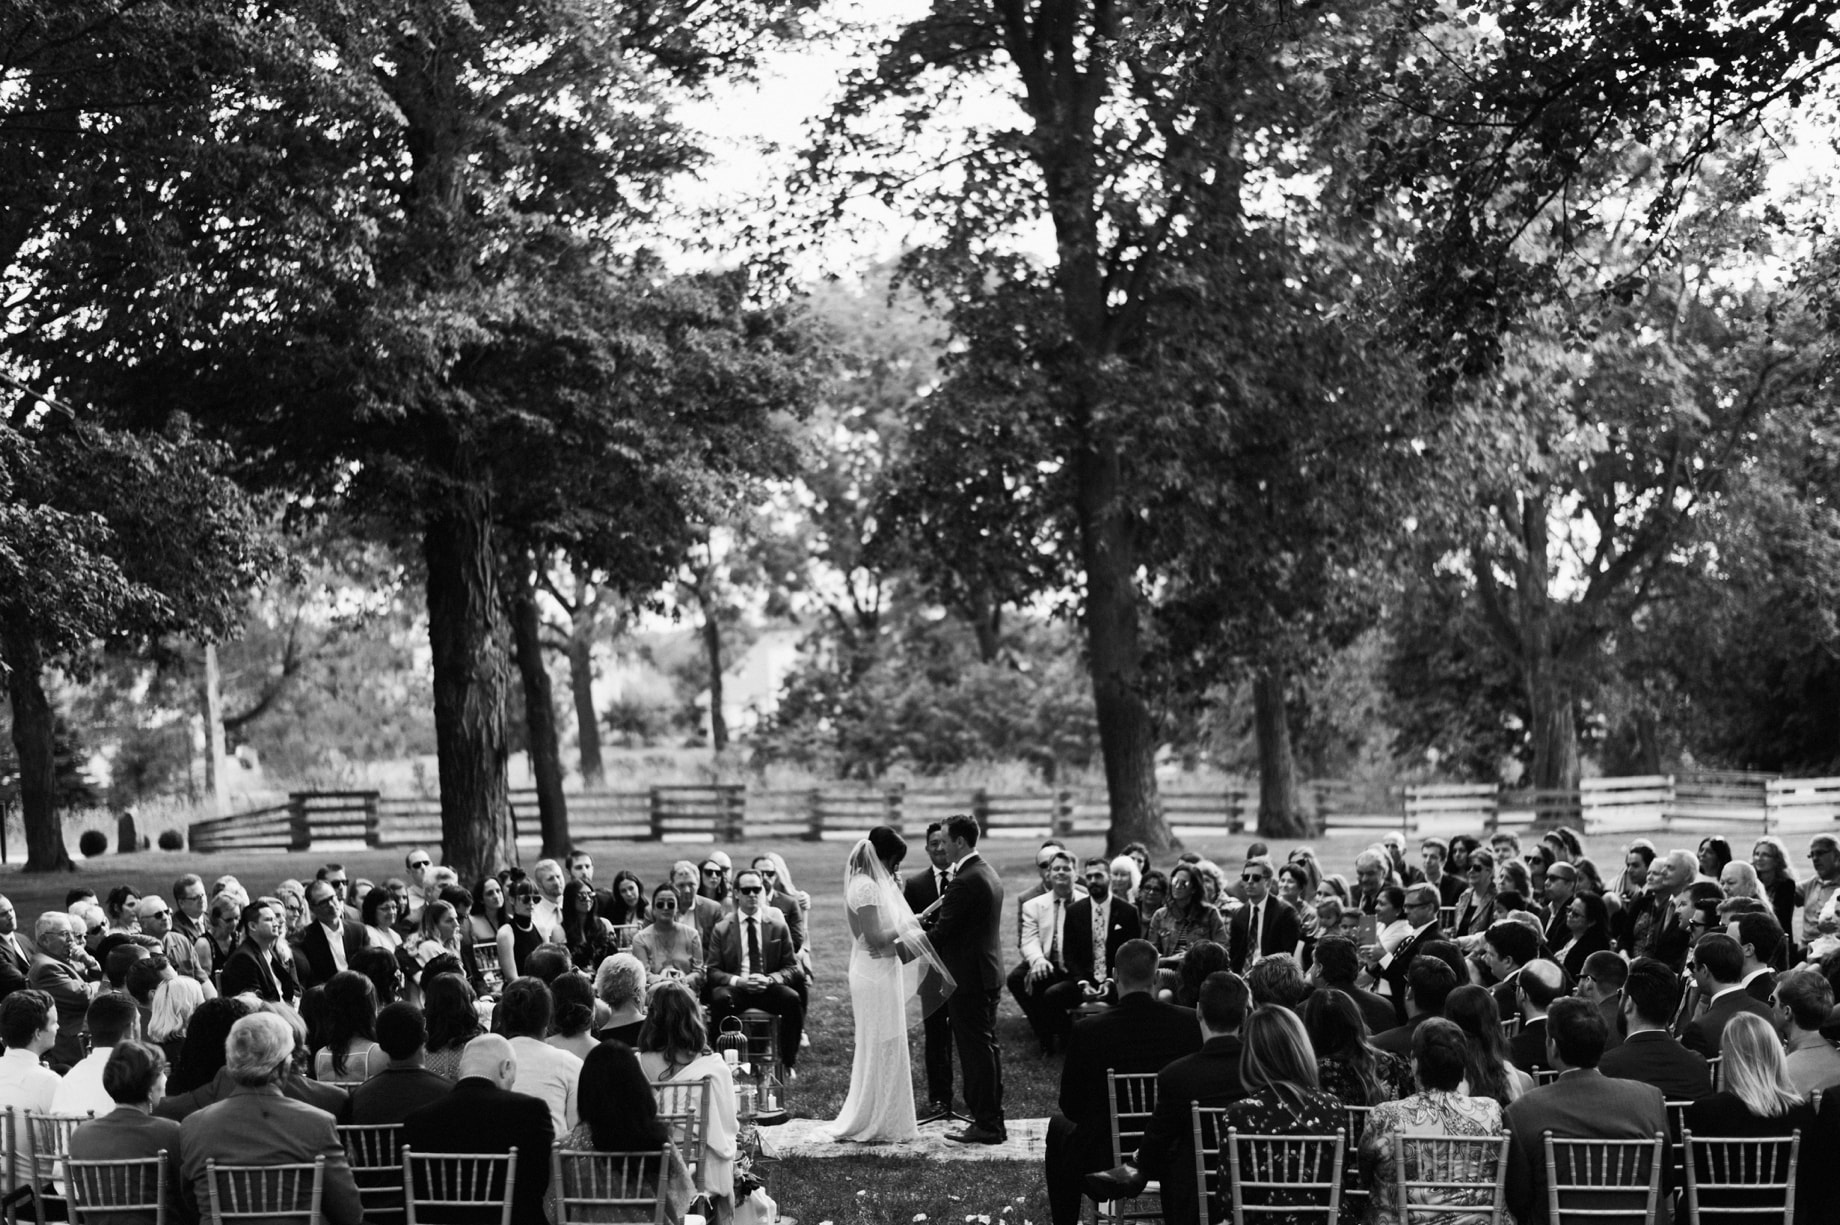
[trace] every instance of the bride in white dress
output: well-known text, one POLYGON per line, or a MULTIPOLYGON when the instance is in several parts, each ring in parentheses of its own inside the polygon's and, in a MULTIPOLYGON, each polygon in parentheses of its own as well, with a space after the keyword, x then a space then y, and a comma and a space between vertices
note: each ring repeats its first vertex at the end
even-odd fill
POLYGON ((953 985, 894 878, 907 846, 898 833, 880 825, 851 849, 846 872, 845 898, 853 941, 848 971, 854 1018, 855 1044, 849 1092, 830 1135, 839 1142, 886 1143, 918 1139, 909 1050, 907 1003, 915 996, 922 976, 936 975, 943 988, 927 992, 928 1007, 936 1007, 953 985))

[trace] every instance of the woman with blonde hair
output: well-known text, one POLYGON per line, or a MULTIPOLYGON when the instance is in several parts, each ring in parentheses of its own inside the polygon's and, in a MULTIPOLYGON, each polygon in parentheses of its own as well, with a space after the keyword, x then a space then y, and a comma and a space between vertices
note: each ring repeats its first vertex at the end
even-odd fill
POLYGON ((1786 844, 1777 836, 1767 835, 1756 839, 1751 852, 1751 863, 1772 912, 1785 932, 1791 932, 1798 882, 1786 844))
POLYGON ((1720 1090, 1695 1101, 1686 1111, 1682 1126, 1701 1136, 1738 1137, 1786 1136, 1798 1127, 1806 1138, 1815 1120, 1815 1112, 1789 1079, 1782 1043, 1768 1021, 1753 1013, 1740 1012, 1731 1018, 1721 1036, 1720 1090))
POLYGON ((178 975, 161 982, 154 992, 147 1030, 147 1039, 161 1047, 171 1065, 176 1066, 192 1015, 205 1000, 203 986, 195 979, 185 975, 178 975))
MULTIPOLYGON (((1228 1106, 1218 1128, 1223 1141, 1229 1129, 1248 1135, 1336 1135, 1345 1130, 1347 1114, 1340 1099, 1320 1089, 1316 1057, 1302 1021, 1290 1009, 1270 1004, 1256 1007, 1243 1023, 1239 1072, 1246 1096, 1228 1106)), ((1232 1211, 1227 1180, 1221 1179, 1211 1217, 1204 1212, 1205 1219, 1231 1219, 1232 1211)), ((1273 1225, 1281 1225, 1289 1219, 1285 1214, 1260 1213, 1258 1218, 1273 1225)), ((1284 1192, 1278 1190, 1261 1204, 1284 1204, 1284 1192)))

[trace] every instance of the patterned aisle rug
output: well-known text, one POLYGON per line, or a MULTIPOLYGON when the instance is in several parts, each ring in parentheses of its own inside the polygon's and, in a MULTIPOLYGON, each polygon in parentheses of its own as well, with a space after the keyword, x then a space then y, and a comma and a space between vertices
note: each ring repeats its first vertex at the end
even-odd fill
POLYGON ((918 1141, 882 1144, 836 1143, 823 1136, 831 1121, 796 1118, 780 1125, 759 1129, 764 1156, 774 1157, 844 1158, 865 1156, 920 1157, 967 1161, 1019 1161, 1040 1162, 1044 1159, 1047 1119, 1007 1120, 1008 1141, 999 1145, 956 1144, 945 1139, 946 1133, 963 1127, 961 1123, 936 1123, 923 1126, 918 1141))

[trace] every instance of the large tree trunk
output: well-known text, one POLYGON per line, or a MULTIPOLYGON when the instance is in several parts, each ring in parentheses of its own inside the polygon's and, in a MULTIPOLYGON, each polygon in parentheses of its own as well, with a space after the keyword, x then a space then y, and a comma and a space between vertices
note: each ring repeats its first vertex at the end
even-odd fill
POLYGON ((505 700, 508 679, 501 624, 496 562, 490 531, 490 495, 477 483, 458 492, 448 507, 430 515, 424 526, 423 550, 427 569, 427 590, 443 837, 443 862, 466 880, 474 880, 518 861, 508 799, 505 700))
POLYGON ((727 748, 728 734, 723 709, 723 672, 720 623, 714 611, 705 608, 702 633, 709 675, 709 709, 711 744, 714 752, 719 754, 727 748))
POLYGON ((978 649, 980 662, 987 664, 996 663, 1001 647, 1001 626, 1003 607, 1000 602, 986 594, 968 596, 960 603, 959 612, 973 631, 978 649))
POLYGON ((1143 842, 1155 856, 1179 846, 1160 807, 1155 774, 1156 737, 1151 713, 1140 691, 1142 654, 1135 572, 1137 564, 1135 530, 1129 507, 1123 504, 1121 464, 1115 449, 1103 444, 1083 451, 1075 458, 1076 496, 1086 588, 1084 613, 1095 705, 1109 798, 1108 854, 1116 854, 1131 841, 1143 842))
POLYGON ((8 669, 8 692, 12 715, 12 737, 20 769, 20 796, 27 851, 24 872, 45 872, 75 870, 65 845, 56 791, 55 717, 42 683, 43 663, 36 638, 25 628, 10 623, 3 628, 5 657, 8 669))
POLYGON ((203 713, 205 762, 205 791, 213 811, 221 815, 229 810, 228 781, 226 774, 227 751, 221 694, 221 676, 215 644, 207 642, 203 647, 202 675, 200 685, 200 696, 203 713))
POLYGON ((570 686, 577 723, 579 763, 584 789, 594 790, 605 787, 605 770, 602 756, 597 713, 593 697, 592 632, 594 622, 590 606, 579 606, 571 615, 571 629, 567 653, 570 672, 570 686))
POLYGON ((1260 772, 1260 785, 1257 830, 1261 836, 1269 838, 1295 838, 1311 836, 1309 821, 1299 803, 1295 764, 1289 727, 1284 672, 1275 666, 1261 669, 1254 680, 1255 726, 1260 772))
POLYGON ((542 626, 531 567, 520 557, 511 599, 511 619, 515 656, 523 687, 529 756, 536 785, 543 857, 561 859, 572 849, 560 759, 560 746, 551 684, 543 656, 541 637, 542 626))

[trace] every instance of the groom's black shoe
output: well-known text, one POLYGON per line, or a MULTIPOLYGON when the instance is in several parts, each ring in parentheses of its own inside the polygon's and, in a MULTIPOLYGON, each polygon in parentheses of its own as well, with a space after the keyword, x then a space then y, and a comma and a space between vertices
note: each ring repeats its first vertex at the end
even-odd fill
POLYGON ((1137 1167, 1125 1164, 1109 1170, 1087 1173, 1083 1178, 1084 1187, 1088 1195, 1096 1201, 1103 1202, 1124 1198, 1133 1198, 1142 1194, 1149 1181, 1147 1176, 1137 1167))
POLYGON ((958 1132, 947 1133, 945 1139, 957 1143, 992 1145, 1004 1143, 1007 1137, 1004 1133, 975 1124, 973 1124, 958 1132))
POLYGON ((935 1100, 928 1103, 924 1110, 916 1120, 917 1124, 925 1124, 952 1116, 952 1109, 949 1102, 935 1100))

